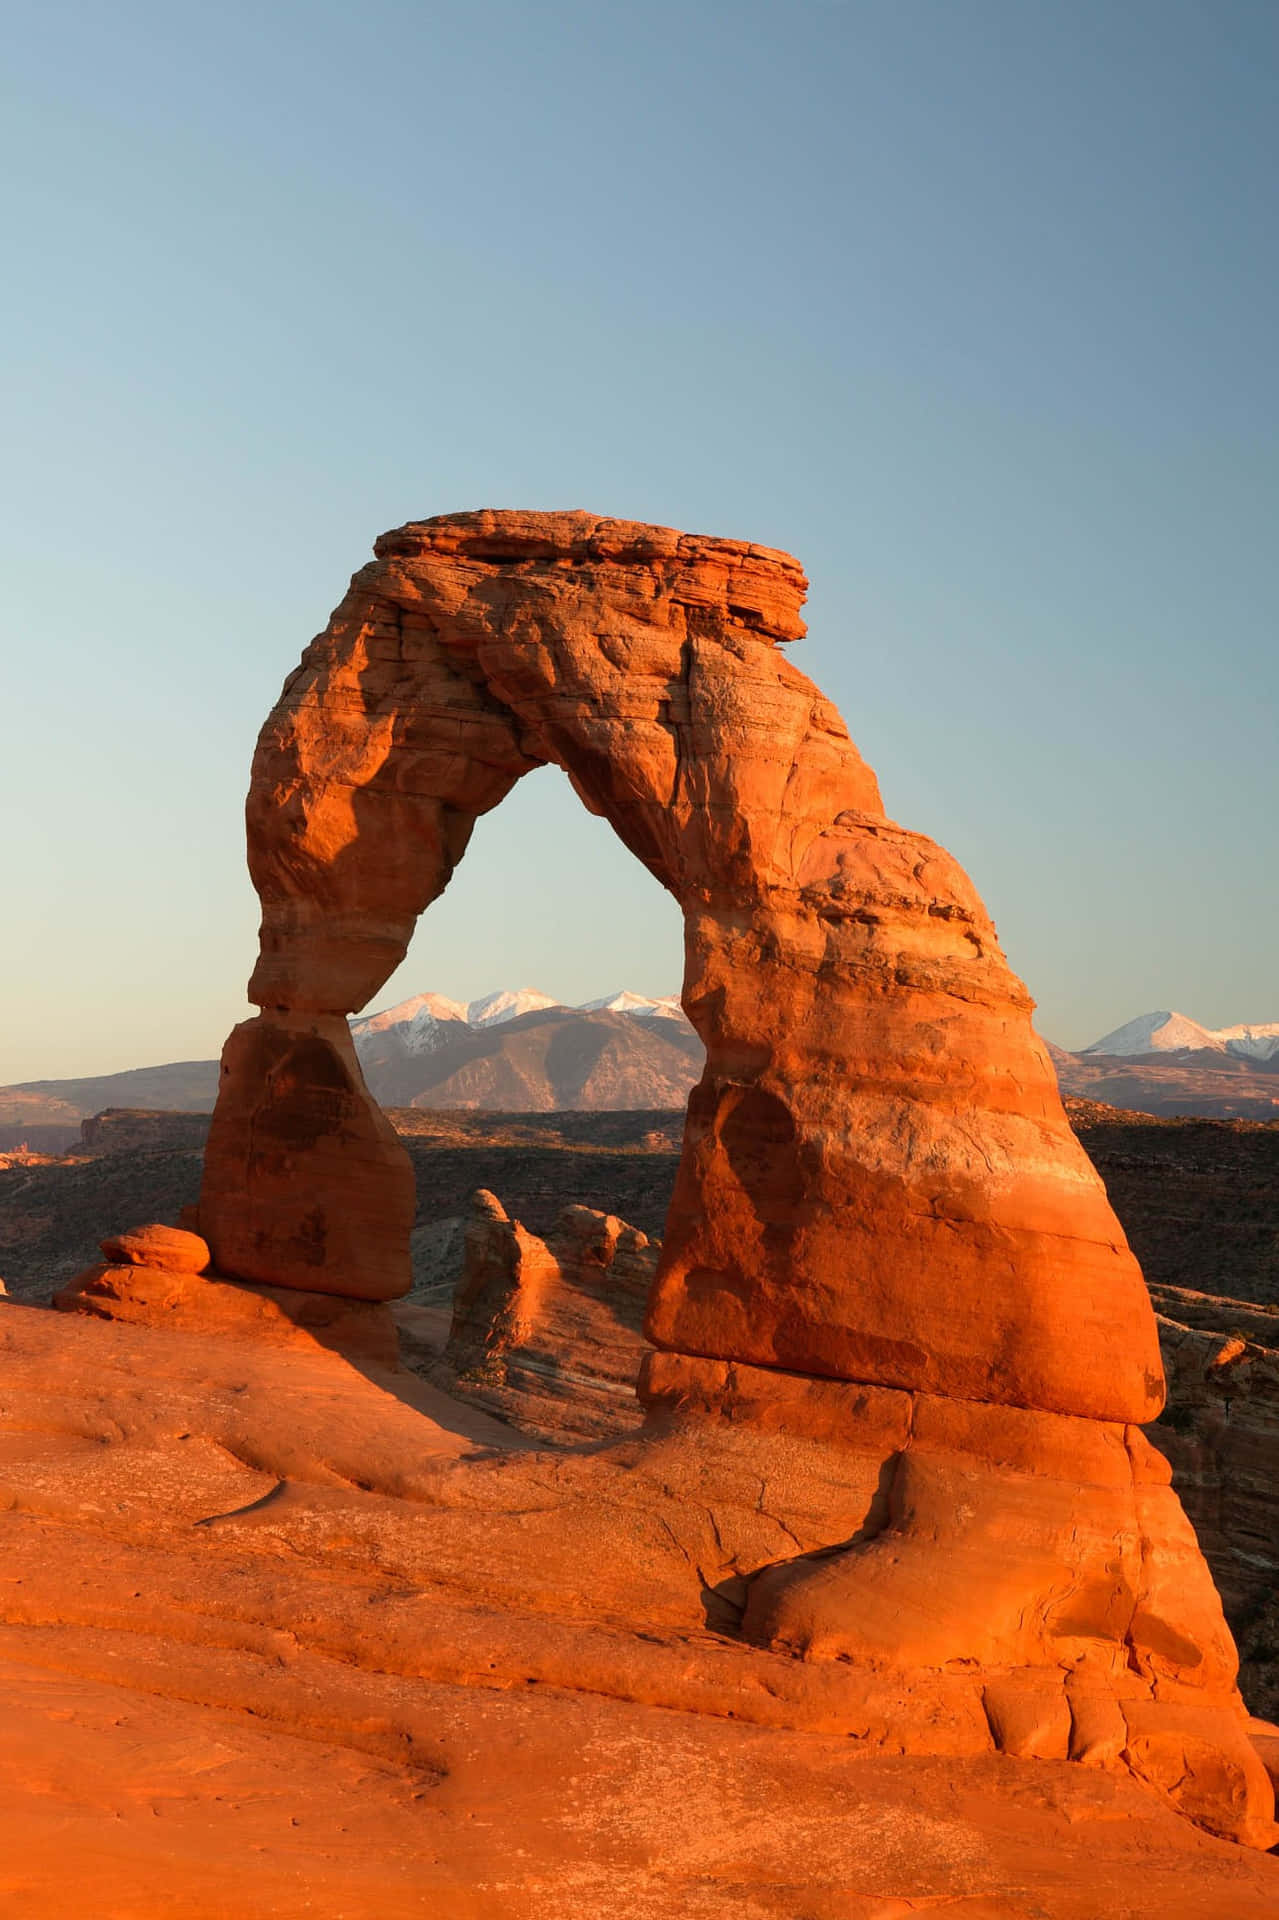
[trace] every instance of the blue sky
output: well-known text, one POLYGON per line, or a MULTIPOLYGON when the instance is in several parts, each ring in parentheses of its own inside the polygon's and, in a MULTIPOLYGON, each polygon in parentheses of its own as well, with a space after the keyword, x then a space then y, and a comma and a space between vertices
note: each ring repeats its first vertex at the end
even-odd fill
MULTIPOLYGON (((257 918, 243 863, 241 804, 254 735, 287 672, 384 526, 472 505, 574 506, 759 540, 797 552, 811 576, 810 635, 792 657, 838 701, 896 816, 953 848, 975 876, 1050 1036, 1077 1046, 1146 1008, 1176 1006, 1208 1024, 1279 1018, 1273 841, 1279 810, 1276 482, 1279 477, 1279 8, 1237 0, 788 0, 788 4, 390 4, 60 4, 12 8, 3 73, 5 491, 0 571, 6 937, 0 949, 0 1080, 90 1072, 215 1052, 243 1005, 257 918)), ((380 1004, 429 987, 464 997, 527 981, 566 998, 677 985, 681 947, 675 907, 549 771, 488 820, 380 1004)))

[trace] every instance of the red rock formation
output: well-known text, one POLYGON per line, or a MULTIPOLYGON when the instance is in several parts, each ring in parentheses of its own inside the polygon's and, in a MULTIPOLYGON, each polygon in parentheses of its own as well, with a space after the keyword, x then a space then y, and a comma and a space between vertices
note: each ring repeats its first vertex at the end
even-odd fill
POLYGON ((531 766, 553 759, 682 904, 689 938, 684 1003, 709 1052, 692 1106, 651 1327, 658 1344, 690 1353, 1116 1420, 1151 1418, 1162 1392, 1153 1316, 1121 1231, 1065 1120, 1047 1054, 1030 1029, 1030 998, 1008 970, 980 901, 949 855, 885 819, 875 781, 828 702, 777 650, 800 633, 804 578, 793 560, 769 550, 573 514, 475 514, 412 525, 387 536, 295 673, 258 742, 248 808, 251 870, 263 902, 262 952, 250 992, 264 1011, 228 1057, 208 1155, 202 1218, 222 1270, 338 1291, 403 1290, 407 1276, 362 1235, 405 1180, 395 1144, 381 1141, 360 1167, 361 1194, 378 1198, 343 1247, 330 1247, 353 1203, 309 1144, 320 1065, 289 1077, 282 1113, 262 1101, 283 1024, 360 1008, 401 961, 418 915, 445 885, 474 825, 531 766), (274 1213, 306 1205, 306 1223, 274 1213))
POLYGON ((138 1326, 204 1335, 217 1334, 252 1343, 314 1351, 317 1346, 338 1352, 349 1359, 394 1368, 399 1361, 399 1341, 389 1309, 382 1303, 370 1302, 145 1266, 104 1264, 88 1268, 52 1296, 55 1309, 138 1326))
POLYGON ((412 1166, 390 1123, 367 1094, 344 1018, 282 1013, 238 1025, 226 1043, 222 1058, 222 1089, 205 1155, 199 1219, 220 1273, 271 1284, 372 1300, 394 1298, 408 1291, 411 1280, 408 1238, 415 1210, 412 1166))
POLYGON ((201 1274, 209 1267, 211 1255, 207 1243, 195 1232, 158 1223, 151 1223, 107 1238, 101 1242, 101 1250, 108 1261, 154 1267, 182 1273, 201 1274))
POLYGON ((550 1441, 619 1437, 640 1427, 641 1413, 634 1384, 646 1346, 640 1328, 660 1249, 617 1216, 574 1204, 565 1208, 545 1241, 510 1218, 495 1196, 482 1189, 474 1195, 453 1302, 451 1326, 442 1359, 426 1373, 433 1382, 512 1421, 520 1430, 550 1441))
POLYGON ((886 818, 875 781, 828 701, 778 651, 802 633, 803 574, 785 554, 579 514, 476 514, 417 523, 385 536, 287 685, 258 742, 248 806, 250 867, 263 904, 262 945, 250 995, 263 1011, 228 1043, 198 1218, 221 1271, 376 1299, 407 1288, 408 1167, 365 1095, 341 1016, 364 1005, 402 958, 418 914, 444 888, 474 825, 532 766, 553 761, 677 899, 687 927, 684 1005, 708 1052, 694 1097, 647 1330, 658 1347, 644 1391, 677 1428, 761 1426, 845 1447, 845 1483, 864 1504, 853 1529, 841 1495, 814 1544, 772 1567, 739 1555, 728 1571, 753 1582, 743 1620, 753 1639, 807 1655, 938 1671, 973 1661, 988 1673, 986 1716, 1010 1751, 1065 1751, 1079 1700, 1079 1755, 1104 1752, 1165 1783, 1202 1822, 1260 1843, 1270 1828, 1268 1788, 1241 1734, 1232 1646, 1192 1535, 1134 1426, 1159 1411, 1163 1384, 1151 1304, 1104 1191, 1067 1125, 1050 1062, 972 884, 938 846, 886 818))

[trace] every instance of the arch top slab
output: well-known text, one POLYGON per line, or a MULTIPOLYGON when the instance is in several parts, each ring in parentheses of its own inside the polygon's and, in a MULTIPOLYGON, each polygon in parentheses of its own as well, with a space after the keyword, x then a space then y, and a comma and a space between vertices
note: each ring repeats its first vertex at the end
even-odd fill
POLYGON ((379 536, 373 545, 377 563, 407 562, 407 581, 415 580, 415 563, 457 561, 460 566, 521 568, 525 579, 542 567, 581 570, 580 584, 587 592, 603 585, 599 569, 648 572, 658 589, 674 602, 711 609, 773 641, 798 640, 807 631, 800 614, 809 586, 799 561, 784 551, 728 538, 690 534, 660 526, 598 516, 579 509, 554 512, 481 510, 414 521, 379 536))
MULTIPOLYGON (((1031 1009, 972 884, 943 848, 887 819, 875 780, 830 701, 790 663, 783 644, 801 637, 805 578, 796 560, 769 548, 577 513, 476 513, 415 522, 385 535, 287 684, 257 743, 248 807, 250 866, 263 906, 261 951, 250 994, 290 1042, 239 1041, 213 1127, 201 1219, 218 1259, 245 1276, 338 1291, 401 1290, 408 1271, 384 1239, 354 1276, 351 1234, 298 1209, 325 1128, 352 1125, 359 1068, 342 1048, 343 1016, 365 1004, 401 960, 418 915, 445 886, 474 826, 532 766, 554 762, 678 901, 686 924, 684 1004, 707 1047, 706 1074, 693 1096, 649 1327, 657 1346, 697 1357, 1125 1422, 1152 1418, 1163 1392, 1153 1318, 1140 1275, 1100 1183, 1071 1134, 1031 1009), (327 1108, 299 1092, 293 1068, 276 1067, 284 1140, 252 1061, 301 1059, 297 1034, 309 1021, 334 1049, 327 1108), (305 1245, 312 1277, 265 1270, 305 1245)), ((404 1215, 403 1170, 395 1194, 387 1219, 404 1215)))

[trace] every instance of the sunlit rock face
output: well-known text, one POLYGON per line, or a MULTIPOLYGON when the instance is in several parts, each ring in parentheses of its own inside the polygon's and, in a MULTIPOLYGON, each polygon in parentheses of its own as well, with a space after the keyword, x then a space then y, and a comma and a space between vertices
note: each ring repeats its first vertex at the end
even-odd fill
POLYGON ((1009 970, 973 887, 944 850, 886 819, 876 783, 833 707, 781 650, 800 635, 805 579, 795 560, 765 548, 577 514, 476 513, 413 524, 385 536, 287 685, 258 742, 248 806, 250 866, 263 903, 262 948, 251 991, 263 1014, 231 1044, 210 1145, 201 1220, 220 1269, 264 1281, 367 1296, 404 1291, 409 1172, 399 1146, 361 1111, 358 1073, 329 1022, 366 1004, 402 959, 418 915, 444 887, 475 823, 532 767, 552 760, 679 901, 688 933, 684 1005, 707 1046, 707 1068, 694 1096, 649 1328, 659 1346, 699 1356, 1122 1421, 1151 1418, 1162 1390, 1153 1316, 1118 1222, 1066 1122, 1025 990, 1009 970), (358 1195, 342 1173, 358 1140, 358 1195))

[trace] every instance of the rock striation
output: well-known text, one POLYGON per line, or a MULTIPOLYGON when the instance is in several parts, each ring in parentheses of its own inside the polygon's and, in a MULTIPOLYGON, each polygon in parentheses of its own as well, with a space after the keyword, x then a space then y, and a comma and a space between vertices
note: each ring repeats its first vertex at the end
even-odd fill
POLYGON ((509 1420, 534 1437, 557 1442, 620 1437, 639 1428, 641 1415, 634 1388, 642 1357, 648 1350, 640 1331, 661 1248, 619 1218, 580 1205, 565 1207, 547 1240, 528 1232, 491 1193, 480 1189, 473 1197, 453 1297, 450 1329, 441 1361, 427 1373, 432 1382, 509 1420))
MULTIPOLYGON (((886 817, 875 780, 830 704, 780 650, 802 634, 803 574, 791 557, 758 546, 578 514, 474 513, 415 523, 387 535, 287 684, 258 741, 248 798, 249 866, 262 903, 261 946, 249 995, 262 1011, 227 1042, 197 1218, 219 1273, 372 1302, 407 1292, 413 1181, 405 1152, 366 1094, 346 1025, 402 960, 418 916, 446 885, 474 826, 533 767, 552 761, 678 901, 687 933, 683 1005, 705 1048, 647 1319, 649 1430, 700 1463, 735 1434, 835 1450, 842 1464, 780 1553, 753 1536, 696 1577, 755 1645, 804 1661, 935 1676, 962 1672, 1002 1750, 1126 1765, 1214 1831, 1269 1845, 1271 1789, 1245 1735, 1233 1648, 1206 1567, 1157 1454, 1139 1432, 1164 1400, 1155 1321, 1140 1273, 1101 1185, 1067 1125, 1049 1057, 972 884, 941 847, 886 817)), ((542 1284, 537 1250, 516 1240, 482 1284, 508 1287, 513 1311, 542 1284)))
MULTIPOLYGON (((554 1443, 629 1436, 640 1422, 631 1387, 653 1351, 640 1331, 643 1275, 619 1271, 607 1258, 609 1243, 624 1243, 630 1231, 593 1209, 566 1207, 563 1222, 598 1223, 602 1259, 571 1270, 584 1310, 555 1311, 559 1292, 538 1293, 512 1315, 511 1300, 519 1295, 522 1246, 537 1245, 536 1273, 556 1269, 543 1242, 525 1233, 490 1194, 475 1194, 472 1219, 457 1218, 415 1232, 434 1241, 428 1284, 415 1283, 413 1301, 459 1303, 453 1340, 442 1360, 436 1358, 449 1333, 435 1321, 419 1340, 411 1309, 397 1310, 402 1350, 417 1369, 455 1396, 497 1412, 521 1431, 554 1443), (527 1351, 511 1343, 511 1317, 524 1320, 527 1351), (496 1285, 475 1284, 486 1270, 500 1276, 496 1285)), ((1275 1522, 1275 1490, 1279 1483, 1279 1311, 1184 1289, 1151 1286, 1169 1389, 1166 1408, 1147 1434, 1172 1467, 1172 1483, 1195 1531, 1241 1653, 1241 1690, 1253 1713, 1279 1716, 1279 1536, 1275 1522)), ((786 1413, 782 1380, 760 1373, 750 1417, 782 1430, 786 1413)), ((831 1433, 846 1429, 846 1405, 825 1389, 831 1433)), ((638 1235, 648 1273, 660 1248, 638 1235)), ((747 1404, 747 1382, 740 1369, 734 1382, 737 1406, 747 1404)), ((818 1428, 817 1404, 810 1386, 807 1425, 818 1428)))
POLYGON ((979 1919, 1273 1920, 1279 1862, 1198 1831, 1125 1768, 1010 1754, 1020 1724, 1014 1691, 988 1710, 972 1673, 898 1675, 744 1646, 690 1608, 690 1568, 725 1590, 731 1565, 781 1557, 831 1524, 847 1459, 840 1450, 716 1425, 694 1449, 671 1434, 618 1448, 520 1451, 513 1430, 428 1388, 325 1353, 0 1305, 0 1520, 6 1577, 0 1593, 0 1839, 19 1910, 34 1916, 103 1911, 145 1915, 416 1920, 430 1912, 487 1920, 593 1920, 623 1908, 649 1920, 873 1920, 941 1910, 979 1919))

